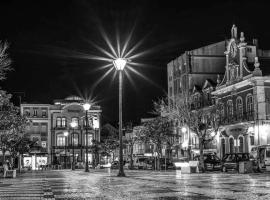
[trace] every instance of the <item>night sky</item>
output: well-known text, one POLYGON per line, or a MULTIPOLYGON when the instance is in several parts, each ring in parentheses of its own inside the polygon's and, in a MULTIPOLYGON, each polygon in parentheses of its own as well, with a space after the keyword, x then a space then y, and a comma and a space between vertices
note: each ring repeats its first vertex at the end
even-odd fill
POLYGON ((167 90, 166 64, 187 50, 189 50, 223 40, 230 37, 230 30, 233 23, 237 25, 239 32, 244 30, 246 39, 258 38, 260 48, 270 49, 269 4, 261 1, 202 1, 198 3, 191 1, 180 1, 134 0, 130 1, 104 0, 76 0, 70 1, 66 0, 42 1, 11 1, 1 1, 1 23, 0 40, 7 40, 10 44, 9 54, 12 59, 14 71, 9 73, 7 79, 1 83, 2 88, 7 90, 11 93, 18 92, 24 92, 25 96, 22 101, 31 102, 52 103, 54 99, 61 99, 70 95, 91 94, 102 108, 103 112, 103 122, 115 122, 118 118, 118 79, 112 80, 113 73, 110 74, 95 87, 97 81, 107 70, 97 70, 106 63, 102 61, 78 58, 78 54, 105 56, 93 46, 93 42, 103 48, 109 51, 108 47, 101 36, 100 28, 104 29, 114 45, 117 32, 123 42, 134 26, 135 28, 130 44, 130 48, 144 38, 142 45, 137 48, 136 53, 151 49, 148 53, 138 58, 136 62, 144 63, 136 68, 139 72, 149 79, 148 81, 131 72, 134 85, 125 76, 124 80, 123 113, 123 120, 137 122, 143 117, 148 117, 152 109, 152 101, 164 96, 167 90))

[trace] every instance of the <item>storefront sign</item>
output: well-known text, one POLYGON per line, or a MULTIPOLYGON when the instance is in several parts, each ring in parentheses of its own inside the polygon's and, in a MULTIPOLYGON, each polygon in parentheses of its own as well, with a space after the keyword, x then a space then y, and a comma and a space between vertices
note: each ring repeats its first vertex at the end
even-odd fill
POLYGON ((32 165, 32 157, 24 157, 23 160, 23 166, 26 167, 31 167, 32 165))

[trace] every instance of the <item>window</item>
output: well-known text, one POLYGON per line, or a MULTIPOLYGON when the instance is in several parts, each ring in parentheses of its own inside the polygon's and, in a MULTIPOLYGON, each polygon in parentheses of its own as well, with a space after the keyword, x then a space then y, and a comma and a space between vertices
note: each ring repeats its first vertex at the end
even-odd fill
POLYGON ((61 127, 61 118, 59 117, 57 117, 56 121, 56 125, 57 127, 61 127))
POLYGON ((254 136, 250 136, 250 145, 254 145, 255 144, 254 140, 254 136))
POLYGON ((37 117, 37 108, 34 108, 33 112, 33 116, 36 117, 37 117))
POLYGON ((64 135, 57 135, 57 146, 65 146, 66 143, 65 139, 66 139, 64 135))
POLYGON ((62 127, 66 127, 66 118, 64 116, 62 119, 62 127))
POLYGON ((39 124, 37 123, 33 123, 33 131, 35 134, 39 133, 39 124))
POLYGON ((232 100, 228 100, 227 103, 227 115, 230 117, 234 116, 233 115, 233 104, 232 100))
POLYGON ((42 111, 42 117, 47 117, 47 112, 44 108, 42 111))
POLYGON ((249 94, 248 96, 247 94, 246 100, 247 110, 247 114, 250 115, 253 113, 253 98, 251 94, 249 94))
POLYGON ((243 141, 243 137, 239 137, 239 152, 242 153, 244 152, 244 147, 243 144, 244 146, 243 141))
POLYGON ((238 97, 236 101, 237 112, 237 116, 238 118, 242 118, 243 114, 243 107, 242 98, 240 97, 238 97))
POLYGON ((85 145, 86 147, 86 142, 88 142, 88 146, 92 145, 93 135, 88 133, 88 141, 86 141, 86 134, 85 137, 85 145))
POLYGON ((234 151, 234 140, 235 139, 231 138, 229 140, 229 148, 230 146, 229 150, 230 148, 230 153, 233 153, 234 151))
POLYGON ((78 146, 78 144, 79 138, 77 133, 73 133, 75 134, 72 134, 73 138, 73 142, 72 145, 77 146, 78 146))
POLYGON ((25 109, 24 111, 24 115, 28 117, 30 116, 30 110, 29 109, 25 109))
POLYGON ((77 128, 79 123, 78 118, 74 117, 70 120, 74 123, 75 121, 76 124, 76 126, 77 128))
POLYGON ((224 118, 225 114, 224 116, 224 105, 222 103, 220 106, 220 114, 221 118, 224 118))

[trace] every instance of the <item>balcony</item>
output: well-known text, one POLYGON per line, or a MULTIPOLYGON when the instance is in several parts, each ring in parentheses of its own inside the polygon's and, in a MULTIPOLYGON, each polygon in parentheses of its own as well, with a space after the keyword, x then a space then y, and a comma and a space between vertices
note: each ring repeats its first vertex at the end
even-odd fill
POLYGON ((253 110, 252 112, 246 112, 242 114, 236 114, 228 116, 222 118, 221 123, 222 125, 233 124, 237 123, 242 122, 254 121, 255 119, 253 110))

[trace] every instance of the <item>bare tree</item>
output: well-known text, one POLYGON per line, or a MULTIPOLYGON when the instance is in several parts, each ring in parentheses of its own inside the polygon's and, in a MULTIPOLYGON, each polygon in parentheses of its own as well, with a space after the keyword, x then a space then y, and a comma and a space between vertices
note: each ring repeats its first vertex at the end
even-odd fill
MULTIPOLYGON (((177 120, 180 126, 187 126, 189 130, 194 133, 199 140, 200 158, 200 169, 204 172, 204 163, 203 152, 205 145, 213 140, 217 134, 221 124, 221 118, 219 110, 219 103, 206 107, 200 107, 195 105, 192 101, 190 96, 186 93, 182 93, 182 95, 177 98, 174 105, 168 105, 165 100, 161 100, 161 108, 164 114, 165 115, 174 120, 177 120)), ((188 148, 189 154, 190 156, 190 148, 188 148)))
POLYGON ((9 44, 6 42, 0 41, 0 80, 2 80, 6 79, 6 74, 7 72, 12 70, 11 63, 11 58, 10 60, 9 56, 7 52, 8 47, 9 49, 9 44))
POLYGON ((130 151, 129 150, 130 163, 130 167, 132 170, 134 166, 133 165, 133 149, 135 144, 137 143, 141 143, 143 140, 144 134, 143 127, 139 126, 136 126, 132 129, 134 130, 130 133, 126 133, 126 138, 125 136, 124 144, 129 147, 130 151))

